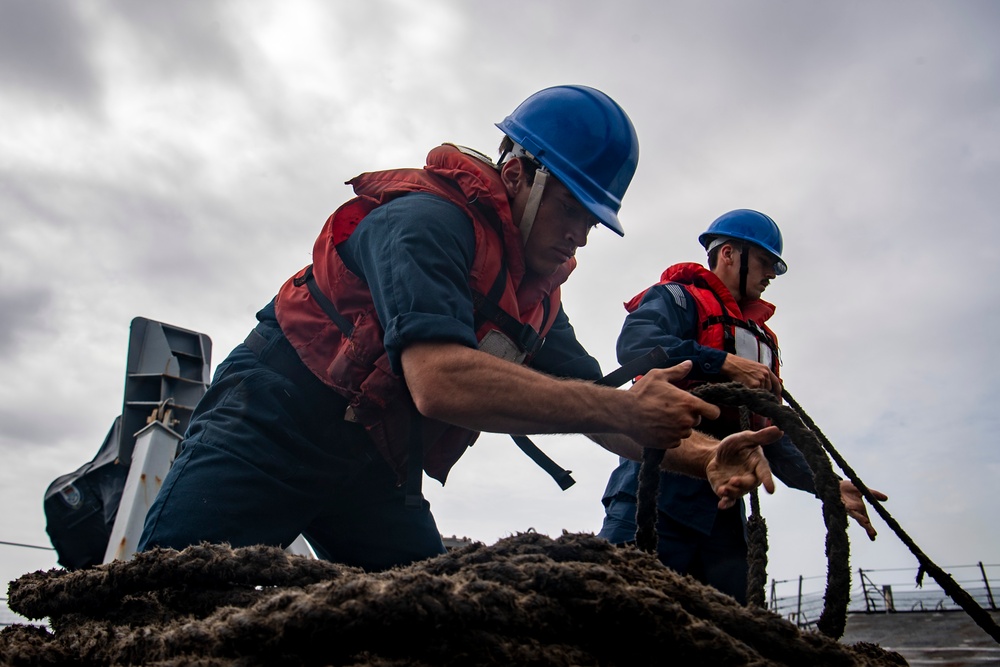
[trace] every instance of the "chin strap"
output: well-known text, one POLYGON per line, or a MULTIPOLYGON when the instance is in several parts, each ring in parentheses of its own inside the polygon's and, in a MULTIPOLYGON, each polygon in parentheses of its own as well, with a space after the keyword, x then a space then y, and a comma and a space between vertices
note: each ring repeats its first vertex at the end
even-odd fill
POLYGON ((532 185, 519 226, 519 230, 522 238, 522 243, 526 245, 532 229, 549 174, 548 170, 538 162, 533 155, 516 142, 511 149, 501 154, 498 160, 498 166, 502 167, 509 159, 522 158, 530 161, 537 166, 532 185))
POLYGON ((519 226, 523 244, 526 245, 531 232, 544 190, 548 176, 548 172, 542 166, 536 170, 534 180, 521 219, 519 226))
POLYGON ((749 244, 744 242, 742 246, 741 255, 740 280, 739 292, 741 302, 746 299, 747 295, 746 289, 749 266, 749 244))

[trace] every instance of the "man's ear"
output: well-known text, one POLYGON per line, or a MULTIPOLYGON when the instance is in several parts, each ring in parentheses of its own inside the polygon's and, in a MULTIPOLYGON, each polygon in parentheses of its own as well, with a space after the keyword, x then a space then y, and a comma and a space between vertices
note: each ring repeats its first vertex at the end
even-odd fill
POLYGON ((524 169, 520 159, 514 158, 507 161, 501 168, 500 175, 507 192, 509 198, 513 199, 519 190, 523 181, 524 173, 524 169))
POLYGON ((734 256, 736 251, 732 243, 724 243, 719 250, 719 260, 725 259, 726 263, 735 263, 735 259, 734 256))

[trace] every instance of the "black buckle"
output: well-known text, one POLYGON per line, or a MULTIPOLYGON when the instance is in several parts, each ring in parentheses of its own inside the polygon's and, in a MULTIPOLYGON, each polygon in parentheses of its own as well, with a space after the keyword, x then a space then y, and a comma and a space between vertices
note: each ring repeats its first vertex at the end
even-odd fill
POLYGON ((521 329, 520 333, 516 342, 529 356, 535 355, 541 348, 545 341, 544 337, 539 336, 538 332, 533 329, 530 325, 525 324, 521 329))

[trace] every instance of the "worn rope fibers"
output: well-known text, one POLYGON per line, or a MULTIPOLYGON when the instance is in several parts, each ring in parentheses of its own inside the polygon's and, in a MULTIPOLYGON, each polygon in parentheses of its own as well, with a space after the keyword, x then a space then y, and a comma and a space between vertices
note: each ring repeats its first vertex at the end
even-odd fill
MULTIPOLYGON (((747 559, 748 565, 746 598, 747 604, 764 608, 766 604, 766 596, 765 592, 766 580, 767 552, 767 533, 766 522, 761 513, 758 489, 754 487, 749 494, 751 511, 747 521, 747 559)), ((741 429, 751 430, 750 413, 746 406, 739 406, 741 429)))
POLYGON ((766 522, 760 511, 759 498, 756 488, 750 493, 751 513, 747 520, 747 555, 748 567, 747 590, 747 604, 762 608, 766 607, 766 579, 767 553, 768 547, 766 522))
POLYGON ((743 607, 729 597, 664 567, 652 556, 633 548, 618 548, 593 535, 564 534, 557 539, 524 532, 487 547, 477 543, 413 565, 375 574, 289 555, 276 548, 203 545, 179 551, 160 549, 138 554, 135 559, 72 572, 56 570, 25 575, 10 585, 9 607, 31 618, 50 617, 51 627, 15 625, 0 631, 0 666, 129 665, 172 667, 367 665, 382 667, 485 666, 502 665, 634 667, 658 656, 674 665, 778 666, 785 665, 883 666, 907 664, 902 657, 865 642, 847 646, 815 632, 800 631, 794 624, 767 610, 743 607))
POLYGON ((643 452, 643 459, 639 469, 636 514, 636 544, 639 549, 647 553, 655 554, 657 550, 657 536, 655 527, 657 516, 657 504, 656 500, 660 478, 660 466, 664 456, 665 450, 659 449, 645 448, 643 452))
MULTIPOLYGON (((844 634, 850 591, 849 544, 847 536, 847 513, 840 496, 838 480, 825 453, 816 436, 790 407, 780 405, 776 396, 768 391, 748 388, 738 383, 711 383, 692 388, 691 393, 713 404, 736 407, 745 406, 749 411, 768 418, 786 433, 800 450, 813 471, 817 493, 822 502, 823 516, 827 528, 826 547, 828 569, 823 611, 816 627, 827 636, 838 638, 844 634)), ((655 522, 656 494, 659 480, 658 469, 663 455, 662 450, 646 450, 640 472, 640 482, 637 501, 637 522, 639 518, 638 508, 651 506, 655 522), (645 476, 642 469, 649 467, 645 476)), ((652 545, 636 543, 644 550, 655 551, 655 525, 652 545)), ((759 554, 759 542, 755 545, 754 554, 759 554)))
MULTIPOLYGON (((878 500, 788 391, 783 388, 783 398, 791 408, 781 407, 768 391, 748 389, 736 383, 703 385, 691 392, 710 402, 727 405, 745 405, 755 412, 770 418, 789 435, 803 453, 815 474, 818 493, 823 500, 823 512, 827 527, 828 584, 824 610, 818 626, 824 633, 837 632, 833 636, 842 636, 846 621, 846 597, 843 606, 843 623, 833 617, 840 617, 841 584, 834 585, 834 574, 838 581, 843 578, 844 595, 849 596, 848 544, 846 535, 847 521, 837 482, 826 456, 818 449, 817 443, 825 450, 878 514, 915 556, 920 564, 917 580, 919 584, 924 572, 929 573, 941 587, 987 634, 1000 644, 1000 626, 986 610, 945 571, 929 559, 878 500), (728 387, 723 396, 711 396, 711 388, 728 387), (745 395, 753 404, 741 402, 729 394, 745 395), (831 527, 831 517, 838 528, 835 534, 831 527), (839 529, 841 515, 843 519, 843 531, 839 529)), ((639 506, 652 504, 654 509, 659 476, 649 476, 649 472, 659 467, 662 450, 646 450, 651 459, 659 452, 659 457, 644 477, 640 471, 639 506)), ((748 559, 752 573, 759 544, 754 545, 752 534, 748 544, 748 559)), ((647 549, 655 551, 655 539, 647 549)), ((764 548, 766 553, 766 534, 764 548)))
MULTIPOLYGON (((788 392, 783 390, 783 398, 796 412, 848 478, 887 524, 916 557, 920 565, 920 573, 927 571, 948 595, 971 616, 973 620, 996 641, 1000 644, 1000 627, 988 612, 983 609, 954 579, 928 558, 867 487, 811 419, 788 392)), ((918 585, 922 575, 918 573, 918 585)))

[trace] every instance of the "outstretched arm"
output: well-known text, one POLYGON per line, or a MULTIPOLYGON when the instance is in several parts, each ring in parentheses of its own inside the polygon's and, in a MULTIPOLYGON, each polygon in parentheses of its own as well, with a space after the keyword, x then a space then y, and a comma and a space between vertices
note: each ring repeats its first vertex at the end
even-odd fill
POLYGON ((690 371, 690 364, 652 371, 626 391, 597 385, 586 381, 555 378, 459 344, 443 342, 419 342, 406 347, 401 356, 404 376, 418 411, 425 416, 479 431, 522 434, 543 433, 618 433, 628 436, 641 446, 662 449, 675 447, 691 434, 702 418, 715 419, 720 409, 670 384, 690 371))
POLYGON ((643 448, 665 449, 664 468, 710 480, 722 499, 719 505, 727 507, 760 483, 773 493, 773 479, 760 447, 779 438, 782 432, 775 427, 736 434, 719 442, 693 430, 703 418, 716 419, 720 409, 671 384, 685 376, 692 366, 688 361, 668 369, 653 369, 625 391, 577 380, 559 379, 454 343, 423 342, 405 348, 401 358, 405 378, 418 411, 426 416, 475 430, 505 433, 600 433, 594 439, 619 454, 638 459, 643 448))
MULTIPOLYGON (((666 470, 708 480, 720 498, 720 510, 733 506, 740 497, 762 484, 769 493, 774 493, 774 484, 768 463, 761 450, 761 446, 780 438, 782 434, 776 426, 755 432, 747 431, 731 435, 721 442, 696 430, 676 448, 666 450, 661 467, 666 470)), ((637 461, 642 459, 642 447, 625 437, 610 434, 590 435, 595 442, 615 453, 637 461)))

